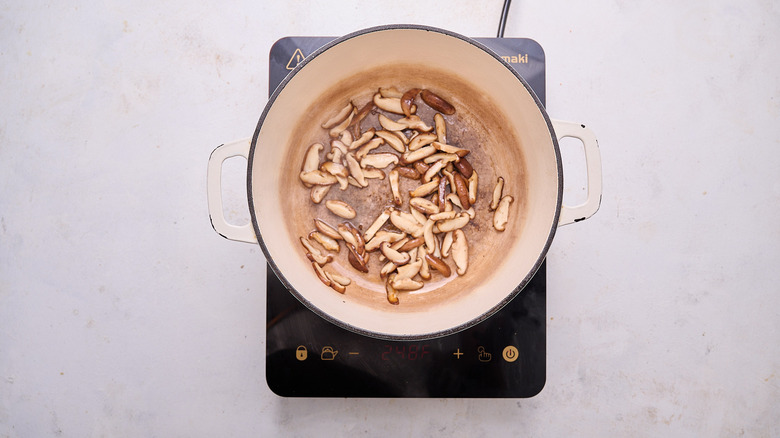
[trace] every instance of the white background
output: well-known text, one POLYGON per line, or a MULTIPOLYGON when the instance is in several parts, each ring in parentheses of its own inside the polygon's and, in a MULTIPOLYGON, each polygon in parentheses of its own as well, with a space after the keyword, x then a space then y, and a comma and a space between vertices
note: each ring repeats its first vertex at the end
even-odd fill
MULTIPOLYGON (((666 0, 514 1, 504 36, 533 38, 546 50, 547 104, 551 117, 585 123, 598 134, 603 162, 604 199, 600 210, 592 219, 559 229, 548 257, 547 384, 536 398, 515 400, 282 399, 270 392, 264 381, 265 262, 258 246, 227 241, 212 231, 206 208, 205 174, 208 155, 218 144, 251 135, 268 96, 268 50, 277 39, 292 35, 341 35, 365 27, 389 23, 424 23, 471 36, 495 36, 502 1, 408 1, 314 2, 169 1, 45 2, 0 2, 0 436, 312 436, 316 434, 365 436, 779 436, 780 426, 780 4, 771 0, 684 2, 666 0)), ((226 215, 235 222, 246 221, 243 164, 236 158, 225 163, 226 215)), ((581 188, 567 186, 567 199, 580 197, 581 188)))

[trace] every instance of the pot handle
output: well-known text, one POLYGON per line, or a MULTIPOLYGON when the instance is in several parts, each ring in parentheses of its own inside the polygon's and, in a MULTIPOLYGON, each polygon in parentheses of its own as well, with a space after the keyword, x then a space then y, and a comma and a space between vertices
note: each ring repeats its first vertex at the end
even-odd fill
POLYGON ((221 177, 222 173, 222 163, 228 158, 239 156, 248 159, 251 142, 251 138, 246 138, 229 143, 223 144, 213 150, 208 160, 207 177, 207 193, 209 214, 212 226, 217 233, 228 239, 238 241, 250 243, 257 243, 257 239, 251 222, 240 226, 229 224, 226 220, 223 213, 221 177))
POLYGON ((565 137, 570 137, 578 139, 583 143, 586 161, 587 183, 587 198, 584 203, 574 206, 562 206, 558 226, 566 225, 589 218, 599 210, 602 194, 602 172, 601 159, 596 136, 590 129, 581 124, 563 121, 553 120, 552 124, 558 141, 565 137))

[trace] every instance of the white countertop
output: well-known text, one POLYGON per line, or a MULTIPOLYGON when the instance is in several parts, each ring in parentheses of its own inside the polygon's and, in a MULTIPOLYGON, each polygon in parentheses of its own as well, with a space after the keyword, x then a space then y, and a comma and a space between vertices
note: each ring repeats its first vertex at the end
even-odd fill
MULTIPOLYGON (((681 3, 677 1, 513 2, 504 36, 533 38, 545 49, 547 65, 547 108, 554 118, 586 123, 597 133, 603 161, 604 202, 594 218, 559 229, 548 257, 547 385, 537 397, 513 400, 283 399, 273 394, 264 383, 265 263, 258 246, 227 241, 212 231, 206 208, 205 161, 217 144, 251 135, 267 98, 268 49, 281 37, 293 35, 340 35, 365 27, 389 23, 427 24, 472 36, 495 36, 502 1, 401 1, 389 2, 102 2, 16 2, 0 8, 0 437, 83 436, 311 436, 315 433, 368 436, 780 436, 780 64, 780 7, 771 1, 681 3)), ((225 190, 229 218, 247 220, 241 162, 226 162, 225 190)))

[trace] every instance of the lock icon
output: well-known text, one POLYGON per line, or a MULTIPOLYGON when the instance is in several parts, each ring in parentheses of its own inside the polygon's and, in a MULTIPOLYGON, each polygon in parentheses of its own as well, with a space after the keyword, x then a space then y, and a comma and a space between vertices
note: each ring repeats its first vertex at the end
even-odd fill
POLYGON ((301 345, 297 347, 296 352, 296 359, 300 361, 303 361, 307 359, 308 352, 306 347, 302 345, 301 345))

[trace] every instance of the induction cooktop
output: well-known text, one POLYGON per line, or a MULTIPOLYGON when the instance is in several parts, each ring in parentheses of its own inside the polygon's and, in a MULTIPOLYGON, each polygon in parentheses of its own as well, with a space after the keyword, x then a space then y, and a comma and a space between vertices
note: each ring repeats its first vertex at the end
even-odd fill
MULTIPOLYGON (((443 337, 422 341, 386 341, 351 332, 328 322, 304 306, 288 291, 269 266, 267 273, 266 378, 270 389, 278 395, 288 397, 407 397, 464 398, 528 398, 540 393, 546 381, 546 261, 524 290, 493 316, 466 330, 443 337)), ((545 99, 545 57, 541 47, 535 40, 520 38, 474 38, 499 55, 526 80, 544 105, 545 99)), ((335 38, 331 37, 285 37, 276 42, 270 50, 269 91, 273 91, 301 60, 335 38)))

